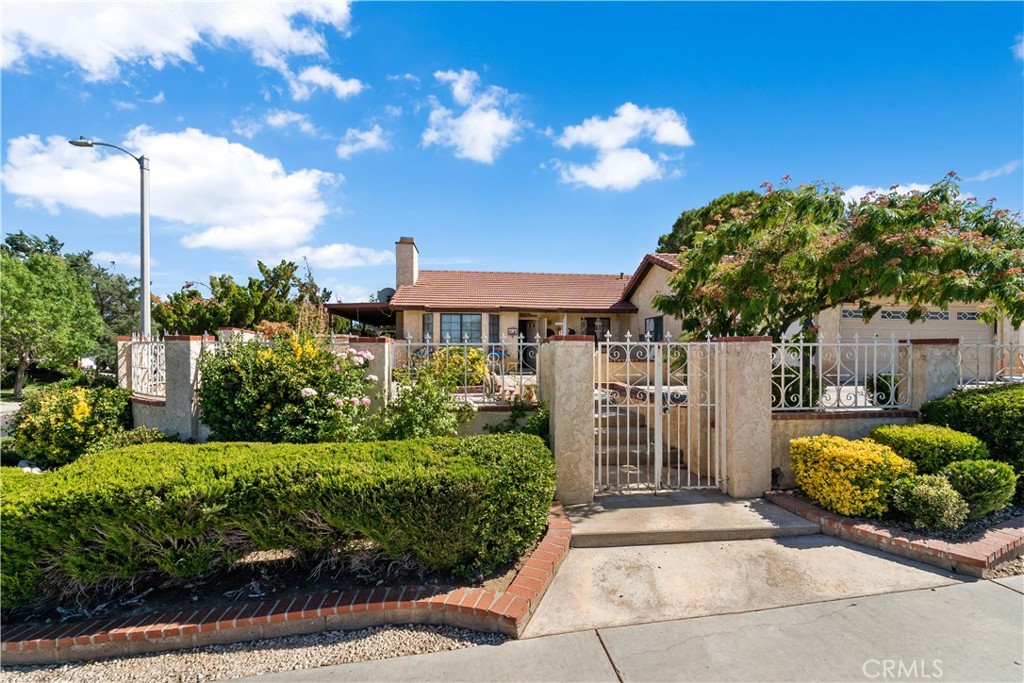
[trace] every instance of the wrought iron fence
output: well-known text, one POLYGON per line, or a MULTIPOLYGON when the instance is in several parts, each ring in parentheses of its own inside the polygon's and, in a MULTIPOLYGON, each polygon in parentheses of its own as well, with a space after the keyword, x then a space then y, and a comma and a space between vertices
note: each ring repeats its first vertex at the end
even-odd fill
POLYGON ((449 337, 436 341, 428 335, 424 341, 400 340, 394 343, 392 355, 392 371, 407 371, 414 375, 428 368, 446 372, 457 384, 456 393, 466 400, 476 402, 491 402, 518 398, 529 403, 536 402, 540 370, 540 337, 536 337, 531 341, 521 335, 504 337, 498 341, 474 342, 465 337, 460 341, 454 341, 449 337))
POLYGON ((165 345, 163 341, 133 338, 131 345, 131 382, 133 394, 155 398, 164 398, 166 394, 166 378, 165 345))
POLYGON ((911 344, 906 341, 897 341, 894 335, 890 340, 875 338, 864 342, 855 334, 852 340, 820 341, 787 341, 773 345, 772 374, 772 409, 778 411, 794 411, 876 409, 909 407, 911 400, 911 344))
POLYGON ((1024 383, 1024 345, 974 342, 967 342, 961 339, 958 349, 959 387, 973 387, 1009 383, 1024 383))

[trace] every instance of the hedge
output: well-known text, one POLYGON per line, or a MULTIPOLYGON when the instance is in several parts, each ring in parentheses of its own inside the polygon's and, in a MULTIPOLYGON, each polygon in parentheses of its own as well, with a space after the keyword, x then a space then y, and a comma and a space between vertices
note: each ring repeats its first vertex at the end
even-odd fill
POLYGON ((969 508, 969 517, 979 518, 1005 507, 1012 502, 1018 477, 1010 466, 1005 463, 989 460, 969 460, 953 463, 944 469, 942 473, 958 493, 963 496, 969 508))
POLYGON ((348 548, 369 541, 392 559, 413 557, 432 569, 469 577, 515 558, 543 532, 554 490, 555 470, 551 454, 540 439, 522 434, 465 438, 315 445, 236 443, 191 444, 157 443, 88 455, 59 470, 34 478, 3 475, 0 553, 3 605, 12 606, 115 582, 145 578, 180 579, 230 567, 250 551, 288 549, 304 553, 348 548))
POLYGON ((972 435, 949 428, 926 424, 912 425, 882 425, 871 430, 869 437, 877 442, 891 447, 898 455, 914 462, 920 474, 934 474, 950 463, 963 460, 987 459, 989 454, 984 442, 972 435))
POLYGON ((790 453, 796 481, 801 490, 830 511, 849 516, 879 517, 886 511, 894 487, 900 478, 915 474, 915 467, 912 462, 898 456, 891 448, 868 439, 852 441, 836 436, 823 435, 796 439, 790 441, 790 453))

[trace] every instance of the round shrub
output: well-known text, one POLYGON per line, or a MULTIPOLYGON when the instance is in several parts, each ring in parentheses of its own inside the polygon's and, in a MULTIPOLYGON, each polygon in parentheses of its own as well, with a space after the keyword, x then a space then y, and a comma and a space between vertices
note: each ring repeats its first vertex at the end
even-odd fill
POLYGON ((952 487, 966 500, 971 518, 982 517, 989 513, 1006 507, 1013 499, 1017 476, 1008 464, 990 460, 969 460, 950 464, 942 471, 952 487))
POLYGON ((371 354, 350 349, 338 354, 312 338, 294 335, 267 344, 256 341, 226 344, 203 356, 200 362, 201 383, 198 392, 203 421, 211 430, 211 439, 218 441, 249 441, 301 443, 360 440, 370 403, 368 395, 377 381, 364 373, 371 354))
POLYGON ((885 425, 874 428, 870 434, 870 438, 891 448, 900 456, 914 462, 919 473, 926 474, 934 474, 950 463, 963 460, 988 459, 988 450, 983 441, 972 435, 945 427, 925 424, 916 425, 885 425))
POLYGON ((915 468, 912 462, 898 456, 891 448, 868 439, 852 441, 836 436, 824 435, 797 439, 790 441, 790 452, 797 485, 807 494, 827 509, 842 515, 873 517, 881 516, 886 510, 894 487, 900 478, 914 474, 915 468))
POLYGON ((968 505, 963 498, 950 484, 948 480, 939 475, 929 474, 902 480, 894 489, 894 502, 896 507, 910 517, 915 527, 926 529, 956 529, 966 521, 968 514, 968 505))
POLYGON ((486 373, 486 367, 484 355, 480 348, 465 346, 447 346, 439 349, 433 353, 427 365, 436 371, 449 377, 459 386, 477 386, 482 384, 486 373))
POLYGON ((85 453, 90 445, 112 434, 130 428, 132 420, 129 391, 115 388, 89 388, 74 386, 43 391, 23 403, 16 420, 13 448, 17 455, 46 468, 58 467, 73 461, 85 453))

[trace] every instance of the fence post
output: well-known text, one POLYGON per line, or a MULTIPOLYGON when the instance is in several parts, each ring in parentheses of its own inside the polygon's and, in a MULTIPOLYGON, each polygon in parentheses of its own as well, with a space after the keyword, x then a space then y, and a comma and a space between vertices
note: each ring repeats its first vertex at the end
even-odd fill
POLYGON ((198 362, 201 355, 204 340, 212 341, 212 337, 184 335, 165 336, 166 389, 163 410, 162 431, 186 439, 190 438, 203 442, 207 436, 205 428, 200 424, 199 407, 196 394, 199 379, 198 362))
POLYGON ((918 410, 925 402, 948 395, 959 386, 959 339, 917 339, 910 341, 912 348, 911 395, 910 409, 918 410))
POLYGON ((595 484, 594 475, 594 337, 586 335, 551 336, 542 340, 540 353, 541 395, 550 409, 550 440, 557 471, 556 496, 564 505, 588 503, 593 500, 595 484))
POLYGON ((132 337, 128 336, 118 336, 116 342, 117 376, 117 385, 122 388, 132 390, 132 337))
POLYGON ((374 357, 367 362, 365 375, 372 375, 377 377, 377 383, 370 397, 372 401, 371 408, 375 411, 380 409, 388 402, 388 395, 391 385, 391 371, 393 363, 393 340, 386 337, 353 337, 349 339, 349 347, 356 351, 369 351, 374 357))
POLYGON ((718 363, 723 365, 719 373, 718 400, 722 405, 715 428, 716 432, 722 430, 716 438, 726 457, 726 492, 733 497, 743 498, 760 496, 771 487, 772 450, 771 445, 772 426, 771 421, 772 343, 770 337, 726 337, 713 340, 719 342, 718 363))

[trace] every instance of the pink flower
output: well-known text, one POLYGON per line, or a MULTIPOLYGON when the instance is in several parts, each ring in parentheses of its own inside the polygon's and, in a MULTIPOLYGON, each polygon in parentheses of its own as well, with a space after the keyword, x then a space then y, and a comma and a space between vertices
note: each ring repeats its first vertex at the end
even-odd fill
POLYGON ((371 401, 372 400, 368 397, 363 397, 361 400, 361 404, 365 406, 370 405, 371 401))
POLYGON ((304 398, 308 398, 313 397, 317 395, 317 391, 312 388, 307 387, 302 389, 301 390, 301 394, 304 398))
POLYGON ((363 357, 359 356, 355 356, 352 358, 352 362, 356 367, 364 365, 366 361, 363 357))
POLYGON ((360 399, 355 397, 354 397, 350 399, 353 405, 356 406, 360 405, 360 399))
POLYGON ((375 383, 379 381, 379 379, 376 375, 370 374, 371 375, 366 375, 365 379, 370 382, 371 382, 375 383))
POLYGON ((334 404, 339 408, 343 407, 345 403, 345 399, 340 398, 336 398, 338 399, 335 399, 334 404))

